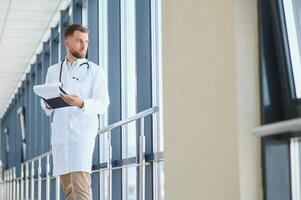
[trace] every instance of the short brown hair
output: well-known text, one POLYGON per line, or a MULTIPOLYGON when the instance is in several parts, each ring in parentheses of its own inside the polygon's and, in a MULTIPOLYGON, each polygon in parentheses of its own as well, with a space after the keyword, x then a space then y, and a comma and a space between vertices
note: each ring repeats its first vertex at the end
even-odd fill
POLYGON ((78 24, 73 24, 69 26, 65 29, 64 35, 64 39, 68 38, 66 37, 72 36, 75 31, 79 31, 83 33, 87 33, 90 31, 87 28, 78 24))

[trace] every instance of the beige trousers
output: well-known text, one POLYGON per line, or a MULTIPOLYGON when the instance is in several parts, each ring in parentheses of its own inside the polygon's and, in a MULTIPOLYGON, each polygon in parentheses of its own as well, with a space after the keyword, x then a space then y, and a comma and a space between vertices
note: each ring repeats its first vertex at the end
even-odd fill
POLYGON ((72 172, 67 174, 61 175, 60 176, 60 181, 63 187, 66 199, 67 200, 92 200, 91 178, 91 177, 90 173, 86 172, 80 172, 82 171, 78 172, 72 172))

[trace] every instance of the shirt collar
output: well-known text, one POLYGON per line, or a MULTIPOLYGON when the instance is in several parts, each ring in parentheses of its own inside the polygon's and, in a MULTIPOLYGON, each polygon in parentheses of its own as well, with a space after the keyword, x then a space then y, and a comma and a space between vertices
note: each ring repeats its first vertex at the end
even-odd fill
POLYGON ((87 62, 87 59, 86 58, 78 59, 74 60, 72 63, 72 64, 71 66, 70 62, 67 61, 67 57, 65 57, 65 63, 69 66, 73 67, 73 66, 77 66, 85 62, 87 62))

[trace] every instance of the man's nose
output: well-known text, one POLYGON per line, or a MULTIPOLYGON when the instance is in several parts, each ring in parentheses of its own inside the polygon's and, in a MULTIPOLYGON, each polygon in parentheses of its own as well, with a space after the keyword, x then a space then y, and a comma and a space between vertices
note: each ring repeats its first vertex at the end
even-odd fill
POLYGON ((82 43, 81 48, 83 49, 87 49, 88 45, 87 43, 82 43))

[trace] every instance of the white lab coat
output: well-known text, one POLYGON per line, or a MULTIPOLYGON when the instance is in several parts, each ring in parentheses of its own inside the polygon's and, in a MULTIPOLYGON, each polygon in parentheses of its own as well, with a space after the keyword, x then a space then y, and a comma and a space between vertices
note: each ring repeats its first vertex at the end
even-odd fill
MULTIPOLYGON (((53 120, 51 124, 51 139, 53 159, 53 176, 56 176, 76 171, 85 171, 91 173, 92 161, 92 157, 94 149, 98 126, 98 119, 97 114, 102 114, 106 112, 109 104, 109 97, 107 87, 106 78, 103 69, 90 61, 89 62, 90 67, 83 79, 79 81, 74 79, 69 74, 78 69, 80 64, 87 61, 86 59, 78 59, 72 63, 72 66, 65 61, 63 67, 61 80, 63 85, 63 88, 67 93, 76 95, 84 100, 84 105, 82 109, 75 106, 53 109, 47 109, 43 101, 41 99, 41 105, 48 117, 53 111, 53 120)), ((48 70, 45 83, 59 82, 59 77, 61 62, 49 67, 48 70)))

